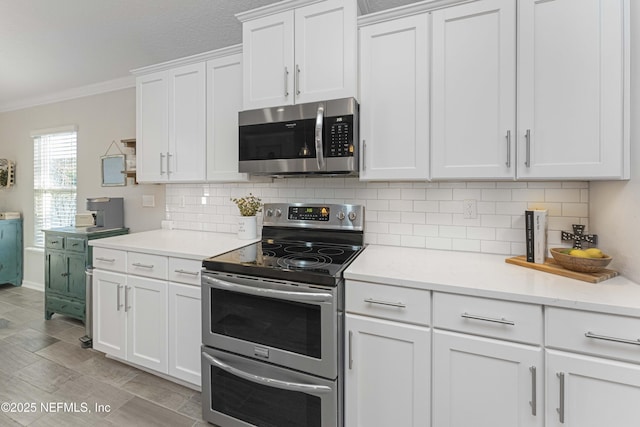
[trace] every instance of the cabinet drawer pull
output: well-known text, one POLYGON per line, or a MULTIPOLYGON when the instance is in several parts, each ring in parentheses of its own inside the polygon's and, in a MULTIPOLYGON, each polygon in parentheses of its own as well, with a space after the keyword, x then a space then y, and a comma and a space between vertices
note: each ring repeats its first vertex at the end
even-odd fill
POLYGON ((119 284, 117 286, 117 302, 116 300, 117 307, 117 311, 120 311, 121 306, 122 308, 120 294, 120 289, 124 286, 119 284))
POLYGON ((132 265, 136 267, 147 268, 149 269, 154 268, 154 265, 151 265, 139 263, 133 263, 132 265))
POLYGON ((555 409, 559 415, 559 422, 564 424, 565 418, 565 373, 558 373, 556 374, 559 379, 559 407, 555 409))
POLYGON ((289 72, 287 67, 285 65, 284 70, 284 96, 285 98, 289 96, 288 85, 288 78, 289 72))
POLYGON ((531 366, 529 369, 531 374, 531 401, 529 402, 531 407, 531 414, 536 417, 537 413, 537 370, 535 366, 531 366))
POLYGON ((525 165, 528 169, 529 168, 531 164, 530 159, 531 161, 531 130, 527 128, 525 136, 526 145, 525 160, 525 165))
POLYGON ((493 318, 482 316, 477 315, 469 314, 465 312, 460 316, 467 319, 470 319, 477 320, 496 323, 503 324, 511 326, 515 326, 515 322, 504 318, 493 318))
POLYGON ((348 369, 351 370, 353 366, 352 347, 353 332, 349 330, 348 337, 348 369))
POLYGON ((52 241, 48 242, 51 244, 58 244, 59 242, 58 240, 54 240, 52 241))
POLYGON ((178 269, 174 270, 175 273, 184 274, 195 276, 198 276, 200 272, 196 272, 188 271, 181 269, 178 269))
POLYGON ((511 167, 511 132, 512 131, 508 130, 506 135, 507 145, 507 152, 506 167, 509 168, 511 167))
POLYGON ((394 303, 396 302, 392 302, 377 300, 375 300, 371 298, 364 299, 365 302, 372 304, 376 304, 380 305, 396 307, 401 308, 406 308, 406 304, 405 304, 401 302, 394 303))
POLYGON ((131 288, 128 286, 124 286, 124 301, 125 299, 124 306, 125 312, 128 312, 131 307, 129 306, 128 299, 128 290, 131 288))
POLYGON ((96 260, 99 261, 107 262, 112 263, 116 261, 115 259, 111 258, 96 257, 96 260))
POLYGON ((589 338, 594 339, 609 341, 627 344, 638 345, 640 345, 640 339, 629 339, 619 338, 608 336, 603 335, 595 334, 589 331, 585 333, 585 337, 589 338))
POLYGON ((160 174, 161 176, 165 173, 163 168, 164 164, 164 159, 165 155, 161 152, 160 154, 159 152, 160 158, 160 174))
POLYGON ((301 93, 300 88, 300 72, 301 72, 300 68, 298 64, 296 64, 296 74, 295 85, 296 95, 298 95, 298 97, 301 93))

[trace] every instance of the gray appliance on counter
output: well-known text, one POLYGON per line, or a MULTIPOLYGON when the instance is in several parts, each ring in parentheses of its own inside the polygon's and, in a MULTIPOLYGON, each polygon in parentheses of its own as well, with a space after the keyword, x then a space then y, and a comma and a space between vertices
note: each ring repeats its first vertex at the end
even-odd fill
POLYGON ((90 231, 95 231, 122 228, 124 227, 124 221, 123 198, 119 197, 101 197, 97 198, 88 198, 86 205, 87 210, 95 212, 95 227, 90 227, 90 231))

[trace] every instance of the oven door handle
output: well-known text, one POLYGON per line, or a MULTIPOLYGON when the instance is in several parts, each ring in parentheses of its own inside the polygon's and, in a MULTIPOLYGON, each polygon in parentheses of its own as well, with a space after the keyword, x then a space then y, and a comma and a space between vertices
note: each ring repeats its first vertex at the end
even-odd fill
POLYGON ((290 300, 298 302, 324 302, 331 301, 333 297, 330 293, 313 292, 311 293, 303 292, 285 291, 241 285, 221 280, 207 275, 203 275, 202 278, 205 283, 210 286, 219 289, 239 292, 240 293, 290 300))
POLYGON ((302 392, 307 394, 318 395, 326 394, 332 392, 331 388, 327 386, 307 384, 295 383, 260 376, 246 372, 231 366, 212 356, 205 352, 201 352, 204 358, 217 367, 233 375, 252 382, 270 387, 296 392, 302 392))

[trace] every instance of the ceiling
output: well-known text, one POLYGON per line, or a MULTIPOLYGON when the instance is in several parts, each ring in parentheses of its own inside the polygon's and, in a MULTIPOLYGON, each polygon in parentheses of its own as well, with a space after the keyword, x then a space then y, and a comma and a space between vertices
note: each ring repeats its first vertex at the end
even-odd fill
MULTIPOLYGON (((60 99, 64 93, 72 94, 74 90, 94 85, 130 85, 130 70, 235 44, 241 43, 241 26, 234 14, 272 3, 277 0, 0 0, 0 112, 45 103, 51 99, 60 99)), ((366 14, 414 2, 417 0, 357 0, 360 12, 366 14)))

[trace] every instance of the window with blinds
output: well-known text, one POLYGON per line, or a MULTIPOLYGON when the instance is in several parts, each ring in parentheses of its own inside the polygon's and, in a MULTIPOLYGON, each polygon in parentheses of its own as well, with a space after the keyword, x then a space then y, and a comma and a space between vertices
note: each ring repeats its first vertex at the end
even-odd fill
POLYGON ((44 247, 44 236, 43 229, 73 225, 75 221, 77 187, 77 132, 75 127, 70 127, 32 133, 34 144, 34 245, 44 247))

